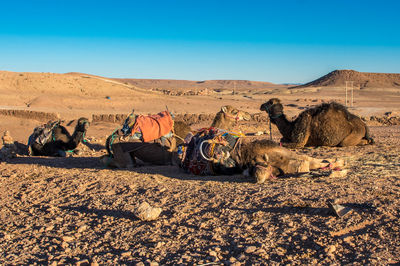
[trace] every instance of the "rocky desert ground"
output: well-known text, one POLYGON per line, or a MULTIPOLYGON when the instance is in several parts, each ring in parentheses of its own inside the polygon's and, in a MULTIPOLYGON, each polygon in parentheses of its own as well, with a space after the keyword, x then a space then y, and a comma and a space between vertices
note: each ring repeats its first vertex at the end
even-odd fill
MULTIPOLYGON (((292 88, 285 85, 246 81, 219 81, 197 82, 164 81, 135 80, 127 79, 119 80, 78 73, 59 74, 47 73, 20 73, 0 71, 0 134, 8 130, 20 148, 24 148, 34 127, 55 118, 63 119, 67 128, 72 132, 77 118, 84 116, 92 121, 86 136, 88 142, 80 144, 80 154, 72 154, 66 158, 30 157, 20 152, 15 158, 3 158, 0 163, 0 265, 35 264, 66 265, 259 265, 350 264, 395 265, 400 263, 400 91, 394 83, 369 82, 379 87, 354 86, 353 105, 348 108, 366 121, 375 140, 375 145, 352 147, 310 147, 295 151, 319 158, 340 158, 346 161, 347 174, 334 176, 329 170, 320 170, 298 176, 287 176, 259 184, 243 176, 196 176, 185 173, 175 166, 144 166, 133 169, 106 169, 97 159, 105 153, 105 139, 121 122, 121 117, 134 109, 139 113, 155 113, 168 108, 176 117, 191 124, 192 130, 209 125, 214 114, 224 105, 229 104, 252 114, 253 120, 237 125, 245 133, 265 132, 261 137, 270 138, 267 114, 259 112, 259 106, 270 98, 277 97, 283 101, 286 114, 292 118, 308 107, 333 100, 345 104, 344 85, 337 82, 292 88), (162 212, 154 221, 142 220, 137 208, 145 202, 162 212), (350 212, 338 218, 329 206, 329 202, 349 208, 350 212)), ((272 125, 272 138, 278 142, 281 137, 276 127, 272 125)), ((347 72, 340 78, 356 80, 347 72)))

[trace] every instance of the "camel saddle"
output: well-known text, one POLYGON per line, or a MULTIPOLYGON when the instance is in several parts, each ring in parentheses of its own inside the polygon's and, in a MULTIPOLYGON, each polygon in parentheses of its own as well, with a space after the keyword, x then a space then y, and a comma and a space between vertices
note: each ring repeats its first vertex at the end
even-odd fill
MULTIPOLYGON (((130 134, 133 135, 138 132, 141 132, 143 142, 149 142, 160 138, 170 133, 173 129, 173 121, 171 115, 168 111, 164 111, 154 115, 150 115, 146 116, 142 115, 138 115, 132 125, 129 125, 130 129, 130 134)), ((123 126, 126 127, 126 125, 123 126)))
POLYGON ((34 143, 37 143, 43 145, 50 141, 53 134, 53 130, 60 125, 61 121, 57 120, 58 121, 50 121, 47 123, 42 125, 35 128, 33 133, 30 136, 28 142, 28 146, 29 146, 34 143))
POLYGON ((230 154, 236 146, 236 144, 240 138, 240 135, 220 129, 211 127, 202 129, 192 136, 189 142, 178 148, 178 156, 180 156, 182 162, 181 166, 186 172, 198 175, 232 174, 237 172, 238 164, 231 158, 230 154))

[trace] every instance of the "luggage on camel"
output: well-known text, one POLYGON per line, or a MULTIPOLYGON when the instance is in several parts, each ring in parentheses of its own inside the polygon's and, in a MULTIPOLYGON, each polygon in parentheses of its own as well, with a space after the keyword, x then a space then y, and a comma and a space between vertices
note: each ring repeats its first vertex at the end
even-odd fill
POLYGON ((47 123, 39 126, 35 128, 34 129, 33 133, 29 136, 28 142, 29 154, 32 155, 32 151, 31 146, 35 143, 42 145, 44 145, 50 141, 52 141, 51 140, 53 136, 53 130, 60 125, 61 120, 57 120, 55 121, 50 121, 47 123))
POLYGON ((231 157, 231 153, 236 147, 242 134, 238 133, 230 132, 221 129, 210 127, 212 128, 204 128, 198 131, 195 135, 191 136, 189 135, 186 139, 186 144, 183 144, 178 147, 178 155, 181 161, 181 166, 186 172, 198 175, 232 174, 238 173, 242 172, 238 164, 231 157))
POLYGON ((155 115, 150 115, 146 116, 142 115, 134 115, 132 112, 125 121, 121 130, 124 136, 130 135, 139 138, 144 142, 149 142, 153 140, 158 139, 166 135, 172 131, 173 127, 173 122, 171 114, 167 111, 163 111, 155 115))

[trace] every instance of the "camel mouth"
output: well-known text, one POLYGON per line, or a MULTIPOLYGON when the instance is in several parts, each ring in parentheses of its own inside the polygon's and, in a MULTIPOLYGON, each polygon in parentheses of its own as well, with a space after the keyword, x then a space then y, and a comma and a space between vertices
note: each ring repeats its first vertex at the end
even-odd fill
POLYGON ((260 107, 260 111, 267 111, 267 108, 266 103, 262 104, 260 107))

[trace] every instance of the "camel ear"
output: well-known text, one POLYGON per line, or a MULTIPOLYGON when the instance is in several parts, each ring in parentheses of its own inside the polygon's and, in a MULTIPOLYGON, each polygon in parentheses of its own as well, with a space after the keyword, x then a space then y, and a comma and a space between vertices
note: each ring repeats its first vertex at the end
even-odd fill
POLYGON ((227 113, 227 108, 228 107, 224 106, 222 108, 221 106, 221 111, 225 113, 227 113))

